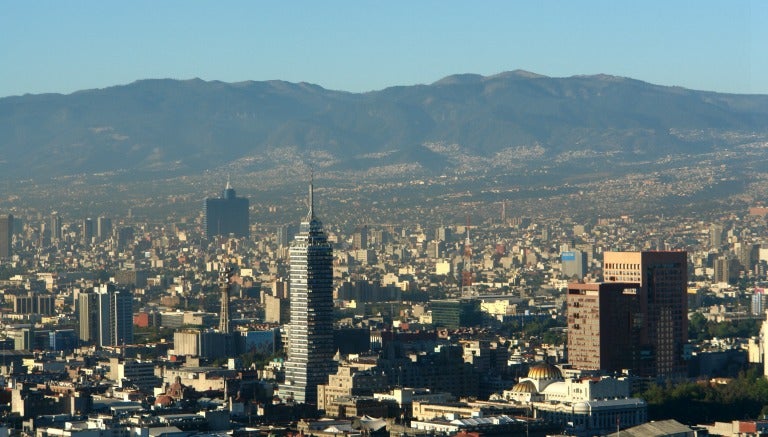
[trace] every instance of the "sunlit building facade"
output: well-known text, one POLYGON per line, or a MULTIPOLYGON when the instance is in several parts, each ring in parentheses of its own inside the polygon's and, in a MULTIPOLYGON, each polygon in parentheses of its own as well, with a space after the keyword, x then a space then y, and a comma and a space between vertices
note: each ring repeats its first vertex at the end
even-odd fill
POLYGON ((317 404, 317 386, 327 383, 329 375, 335 372, 333 337, 333 283, 332 248, 323 230, 322 223, 315 217, 313 207, 313 188, 310 184, 309 211, 306 220, 301 223, 299 232, 290 248, 290 315, 291 321, 288 327, 289 348, 287 360, 285 364, 285 383, 280 386, 280 396, 285 400, 292 400, 297 403, 317 404))

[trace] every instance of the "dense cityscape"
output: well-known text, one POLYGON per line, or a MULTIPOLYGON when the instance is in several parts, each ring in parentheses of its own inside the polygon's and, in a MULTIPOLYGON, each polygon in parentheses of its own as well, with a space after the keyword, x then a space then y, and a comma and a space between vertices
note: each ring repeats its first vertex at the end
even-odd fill
POLYGON ((132 217, 73 218, 52 210, 46 214, 16 207, 0 219, 0 243, 4 338, 2 342, 5 430, 33 435, 201 435, 229 433, 240 435, 605 435, 618 432, 723 435, 767 429, 768 389, 764 375, 765 286, 768 282, 767 208, 758 207, 699 218, 623 214, 590 219, 517 215, 512 201, 490 204, 497 215, 474 225, 471 214, 460 224, 364 223, 326 226, 338 214, 326 208, 312 181, 303 197, 304 213, 282 226, 256 224, 253 206, 227 182, 220 195, 209 197, 195 215, 164 224, 132 217), (733 391, 740 383, 755 390, 733 391))
POLYGON ((0 4, 0 437, 768 437, 768 25, 767 0, 677 2, 388 0, 272 1, 10 1, 0 4))

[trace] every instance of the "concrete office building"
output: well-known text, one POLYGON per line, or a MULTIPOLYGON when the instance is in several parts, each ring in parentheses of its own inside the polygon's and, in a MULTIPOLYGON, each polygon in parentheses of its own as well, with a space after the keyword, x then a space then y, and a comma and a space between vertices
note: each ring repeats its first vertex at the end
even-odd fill
POLYGON ((91 342, 98 343, 99 337, 99 312, 97 295, 94 293, 80 293, 78 296, 78 305, 79 335, 79 339, 84 342, 91 342))
POLYGON ((561 268, 563 276, 567 278, 574 278, 582 279, 586 273, 587 265, 587 254, 578 250, 572 250, 568 251, 561 252, 561 268))

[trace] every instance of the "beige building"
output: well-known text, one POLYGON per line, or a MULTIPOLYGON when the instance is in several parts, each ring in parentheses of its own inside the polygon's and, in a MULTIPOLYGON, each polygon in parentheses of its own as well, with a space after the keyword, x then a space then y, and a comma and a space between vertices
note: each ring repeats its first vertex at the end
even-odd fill
POLYGON ((276 296, 265 294, 263 297, 265 308, 265 317, 264 321, 268 323, 288 324, 290 321, 290 300, 276 296))
POLYGON ((224 390, 226 386, 226 379, 233 379, 237 377, 237 371, 213 367, 183 367, 179 368, 164 368, 162 374, 163 382, 169 384, 176 382, 176 377, 180 378, 184 385, 197 391, 218 390, 224 390))
POLYGON ((527 407, 504 402, 482 401, 456 402, 447 402, 437 403, 433 401, 413 401, 412 406, 412 416, 414 420, 423 421, 450 417, 455 419, 462 418, 482 417, 486 416, 503 414, 524 415, 528 412, 527 407))
POLYGON ((118 358, 110 358, 110 365, 109 378, 117 382, 119 387, 135 386, 142 390, 151 392, 153 388, 159 385, 161 379, 157 376, 154 363, 150 361, 143 361, 131 359, 122 360, 118 358))
POLYGON ((396 408, 390 408, 390 405, 394 405, 394 402, 378 400, 368 396, 340 396, 335 399, 329 404, 326 405, 325 414, 326 416, 338 418, 347 418, 368 416, 369 417, 388 417, 393 410, 396 411, 396 408))
POLYGON ((363 370, 358 367, 351 365, 342 365, 338 367, 336 374, 329 375, 327 384, 318 385, 318 409, 327 411, 335 399, 342 397, 357 396, 372 396, 374 392, 384 389, 386 386, 386 377, 382 372, 375 369, 363 370))
POLYGON ((217 322, 219 317, 216 313, 196 312, 190 312, 188 311, 183 313, 183 324, 187 326, 192 326, 209 327, 214 326, 217 322))
POLYGON ((199 348, 200 344, 200 332, 197 330, 186 330, 184 331, 178 331, 174 332, 174 354, 179 355, 199 356, 200 352, 199 348))

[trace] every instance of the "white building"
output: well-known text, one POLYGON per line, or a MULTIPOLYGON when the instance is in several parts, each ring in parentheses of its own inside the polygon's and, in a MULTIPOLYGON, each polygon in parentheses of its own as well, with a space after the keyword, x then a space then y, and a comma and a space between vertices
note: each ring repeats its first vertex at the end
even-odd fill
POLYGON ((644 400, 630 397, 630 384, 625 378, 602 377, 576 377, 564 378, 560 369, 553 365, 542 363, 530 367, 527 378, 523 378, 510 390, 504 391, 502 395, 504 399, 522 404, 530 405, 535 417, 567 425, 570 432, 577 435, 584 434, 599 434, 615 431, 617 424, 622 428, 632 427, 647 422, 647 405, 644 400))

